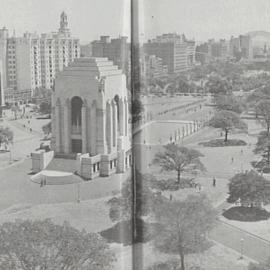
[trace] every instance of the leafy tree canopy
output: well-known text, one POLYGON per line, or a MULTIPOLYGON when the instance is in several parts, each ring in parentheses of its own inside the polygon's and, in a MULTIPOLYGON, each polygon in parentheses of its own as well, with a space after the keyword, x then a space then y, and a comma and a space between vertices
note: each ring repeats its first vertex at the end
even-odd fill
POLYGON ((200 159, 203 155, 197 150, 173 144, 169 144, 164 147, 164 151, 157 153, 153 162, 160 165, 161 169, 165 171, 177 171, 177 181, 180 185, 180 177, 183 172, 192 171, 205 171, 205 168, 200 159))
POLYGON ((28 220, 24 221, 17 220, 14 222, 7 222, 0 226, 0 260, 1 264, 0 269, 11 270, 47 269, 48 270, 62 269, 73 270, 109 270, 114 259, 114 255, 109 251, 109 247, 105 241, 97 234, 78 230, 65 223, 62 225, 56 225, 51 221, 47 219, 42 221, 32 221, 28 220))
POLYGON ((254 171, 250 171, 246 173, 240 173, 231 178, 229 184, 229 193, 228 202, 233 203, 239 201, 243 204, 248 204, 251 206, 254 204, 270 204, 270 182, 264 178, 254 171))
POLYGON ((208 125, 215 128, 219 128, 225 132, 225 139, 223 140, 227 141, 227 137, 230 131, 234 130, 239 130, 246 131, 247 127, 246 123, 240 118, 238 114, 232 111, 222 110, 219 111, 218 110, 209 122, 208 125))
POLYGON ((229 81, 218 76, 211 76, 206 84, 206 88, 208 89, 209 93, 211 93, 215 95, 223 95, 230 94, 232 91, 232 86, 230 82, 229 81))
POLYGON ((13 131, 8 127, 6 127, 0 126, 0 147, 2 143, 8 144, 13 142, 13 136, 14 138, 13 131))
POLYGON ((199 194, 201 195, 189 195, 184 201, 164 201, 155 208, 155 215, 157 223, 161 225, 161 226, 156 233, 155 245, 157 249, 163 252, 178 254, 180 258, 181 265, 181 269, 184 270, 185 268, 184 258, 187 253, 200 252, 205 249, 207 245, 206 234, 208 232, 212 229, 215 224, 216 213, 209 200, 205 195, 199 194))
POLYGON ((238 98, 231 94, 232 95, 219 95, 214 98, 214 102, 216 106, 217 110, 221 110, 232 111, 239 114, 243 112, 244 108, 244 105, 242 101, 238 98))

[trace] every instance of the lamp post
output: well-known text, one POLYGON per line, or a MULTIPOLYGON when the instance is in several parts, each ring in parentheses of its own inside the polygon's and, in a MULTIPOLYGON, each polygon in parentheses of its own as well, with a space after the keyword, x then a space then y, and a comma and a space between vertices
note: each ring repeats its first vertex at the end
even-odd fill
POLYGON ((243 259, 243 255, 244 245, 244 240, 242 237, 240 240, 240 259, 243 259))
POLYGON ((13 163, 12 162, 12 156, 11 145, 9 148, 9 164, 13 163))
POLYGON ((77 202, 80 203, 80 183, 78 183, 77 186, 77 202))

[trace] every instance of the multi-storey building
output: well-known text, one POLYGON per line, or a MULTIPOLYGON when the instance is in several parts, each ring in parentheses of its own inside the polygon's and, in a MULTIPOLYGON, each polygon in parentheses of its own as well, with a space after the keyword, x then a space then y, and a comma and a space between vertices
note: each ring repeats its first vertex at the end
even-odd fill
POLYGON ((210 43, 211 52, 211 56, 214 58, 224 59, 228 57, 229 53, 229 47, 227 41, 224 39, 219 40, 221 41, 216 42, 214 41, 210 43))
POLYGON ((60 71, 72 61, 80 56, 80 51, 79 40, 71 37, 71 33, 68 27, 67 15, 63 12, 60 18, 60 27, 58 31, 52 33, 39 35, 30 33, 26 33, 21 37, 8 37, 8 31, 4 28, 0 30, 0 59, 4 63, 2 69, 6 77, 3 77, 3 82, 4 88, 24 93, 27 91, 31 92, 35 89, 40 88, 52 88, 55 75, 58 71, 60 71))
POLYGON ((241 58, 251 59, 253 57, 252 46, 252 40, 250 36, 248 35, 240 35, 239 37, 235 38, 236 37, 231 37, 230 44, 230 52, 231 56, 235 57, 240 59, 241 58))
POLYGON ((168 69, 166 65, 163 65, 163 63, 162 59, 154 55, 145 55, 142 57, 141 66, 141 74, 147 79, 154 79, 163 77, 167 75, 168 75, 168 69))
POLYGON ((149 55, 155 55, 163 60, 163 62, 168 68, 168 72, 172 74, 173 73, 178 73, 186 70, 193 62, 195 55, 195 42, 186 40, 184 35, 181 36, 173 33, 165 34, 161 36, 157 36, 156 39, 151 40, 144 44, 144 52, 149 55))
POLYGON ((123 70, 127 77, 129 75, 130 71, 130 45, 127 40, 128 38, 123 36, 118 38, 112 39, 111 40, 109 36, 102 36, 101 35, 100 40, 96 40, 91 43, 92 47, 91 49, 92 51, 92 56, 95 57, 106 57, 110 60, 122 70, 123 70))

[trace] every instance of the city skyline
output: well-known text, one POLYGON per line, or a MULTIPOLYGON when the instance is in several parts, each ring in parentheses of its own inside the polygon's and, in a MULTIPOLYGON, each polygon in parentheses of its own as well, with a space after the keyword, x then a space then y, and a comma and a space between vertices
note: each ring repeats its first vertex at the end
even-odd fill
MULTIPOLYGON (((205 41, 212 38, 217 39, 224 38, 228 39, 232 36, 236 36, 252 31, 262 30, 265 31, 270 31, 270 2, 266 0, 260 0, 260 5, 254 0, 227 0, 226 2, 219 0, 204 0, 204 6, 197 0, 171 0, 169 6, 165 1, 157 0, 151 0, 145 1, 139 0, 141 5, 140 12, 140 21, 141 25, 140 34, 140 40, 145 41, 163 33, 176 32, 180 34, 184 33, 189 38, 198 41, 205 41), (170 14, 171 16, 164 16, 164 14, 170 14), (222 15, 219 10, 223 10, 222 15)), ((27 31, 41 33, 57 31, 59 27, 59 14, 63 11, 67 12, 69 25, 74 36, 80 39, 82 44, 88 43, 99 38, 100 35, 108 35, 115 37, 122 35, 126 36, 130 36, 130 0, 116 0, 108 3, 104 0, 96 2, 87 0, 81 0, 77 1, 71 0, 66 1, 62 0, 55 2, 52 0, 45 1, 41 0, 29 0, 23 1, 15 0, 1 2, 0 19, 0 27, 6 26, 9 30, 11 36, 14 29, 18 37, 27 31), (100 20, 101 13, 103 17, 112 18, 107 20, 100 20)))

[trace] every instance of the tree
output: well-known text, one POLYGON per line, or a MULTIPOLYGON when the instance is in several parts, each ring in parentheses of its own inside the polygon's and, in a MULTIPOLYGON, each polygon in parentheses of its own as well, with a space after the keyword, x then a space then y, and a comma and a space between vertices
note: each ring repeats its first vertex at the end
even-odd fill
POLYGON ((46 124, 43 126, 42 125, 42 129, 44 133, 45 134, 50 134, 52 132, 52 128, 51 121, 50 122, 46 124))
POLYGON ((270 134, 270 100, 262 100, 258 102, 255 107, 256 114, 259 116, 266 127, 267 133, 270 134))
POLYGON ((270 166, 270 134, 266 131, 264 131, 259 134, 255 149, 254 148, 254 153, 256 154, 260 154, 263 158, 263 160, 265 160, 268 167, 270 166))
POLYGON ((177 171, 177 182, 180 186, 180 180, 182 172, 191 171, 196 171, 194 170, 204 171, 205 168, 200 159, 203 155, 199 151, 185 147, 173 144, 169 144, 164 147, 164 152, 158 152, 155 157, 154 162, 155 163, 160 165, 162 170, 167 171, 177 171))
POLYGON ((39 110, 41 114, 50 114, 51 112, 51 103, 49 102, 41 102, 40 107, 39 105, 39 110))
POLYGON ((184 201, 164 201, 155 207, 155 216, 157 223, 161 225, 159 229, 156 232, 155 245, 158 250, 168 253, 174 253, 179 255, 180 259, 181 270, 185 270, 185 255, 191 253, 200 252, 207 247, 207 239, 206 234, 212 229, 215 224, 216 213, 209 200, 205 195, 201 194, 199 195, 189 195, 184 201))
POLYGON ((241 119, 238 114, 232 111, 220 110, 222 111, 217 111, 213 117, 209 122, 208 125, 215 128, 218 128, 222 129, 225 133, 224 143, 228 141, 228 136, 229 132, 235 129, 241 130, 244 131, 248 128, 247 127, 246 123, 242 120, 241 119))
POLYGON ((248 269, 249 270, 269 270, 270 268, 270 259, 265 263, 258 263, 260 264, 254 263, 250 263, 248 269))
POLYGON ((16 121, 18 113, 20 110, 19 106, 18 105, 14 105, 11 107, 11 111, 12 111, 14 115, 14 118, 16 121))
POLYGON ((229 81, 218 76, 211 76, 206 84, 206 88, 208 89, 209 93, 216 95, 223 95, 230 94, 232 91, 232 86, 229 82, 229 81))
POLYGON ((109 247, 105 241, 96 233, 88 233, 85 231, 80 231, 72 227, 66 223, 62 225, 56 225, 48 219, 41 221, 32 221, 28 220, 24 221, 18 220, 14 222, 7 222, 0 226, 0 269, 7 270, 30 270, 28 269, 39 270, 43 269, 50 270, 60 269, 73 270, 94 270, 98 269, 105 270, 109 270, 115 256, 109 251, 109 247))
POLYGON ((150 183, 152 180, 153 176, 149 175, 143 175, 137 171, 134 178, 134 184, 130 177, 123 185, 121 191, 121 195, 114 197, 108 201, 110 208, 109 214, 112 221, 129 220, 133 218, 135 213, 135 218, 140 218, 146 215, 150 212, 152 204, 154 197, 154 195, 150 188, 150 183), (136 189, 136 196, 133 195, 136 189))
POLYGON ((5 128, 2 126, 0 126, 0 148, 3 143, 7 145, 13 142, 13 132, 9 127, 5 127, 5 128))
POLYGON ((234 203, 238 201, 243 205, 247 205, 251 206, 265 204, 270 204, 270 182, 261 176, 257 174, 258 173, 254 171, 250 171, 246 173, 240 173, 231 178, 229 184, 229 196, 227 200, 230 203, 234 203))
POLYGON ((216 106, 217 110, 221 110, 232 111, 239 114, 243 112, 244 108, 244 104, 240 101, 241 100, 232 94, 230 95, 219 95, 214 98, 214 102, 216 106))

